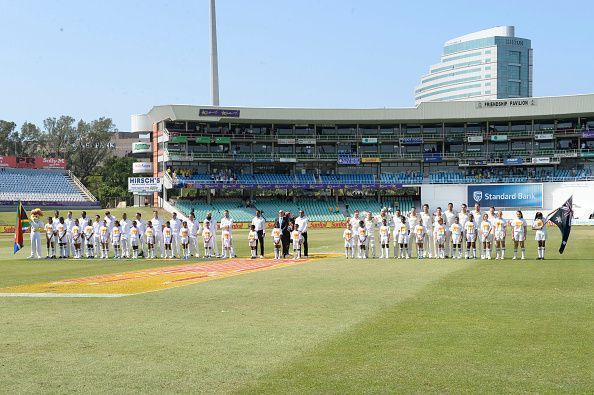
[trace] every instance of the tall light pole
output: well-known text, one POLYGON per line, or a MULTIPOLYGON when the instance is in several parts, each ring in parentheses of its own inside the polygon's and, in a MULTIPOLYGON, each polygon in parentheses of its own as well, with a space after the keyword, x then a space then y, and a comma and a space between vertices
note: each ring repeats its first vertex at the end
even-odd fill
POLYGON ((211 101, 213 106, 219 106, 219 93, 218 70, 218 59, 217 44, 216 23, 216 19, 215 0, 210 0, 210 13, 211 43, 211 101))

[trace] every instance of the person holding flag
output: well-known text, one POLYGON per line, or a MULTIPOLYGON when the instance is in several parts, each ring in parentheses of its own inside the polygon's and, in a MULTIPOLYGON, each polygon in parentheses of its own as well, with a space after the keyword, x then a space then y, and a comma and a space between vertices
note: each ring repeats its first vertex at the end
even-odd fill
MULTIPOLYGON (((561 207, 548 214, 547 220, 549 220, 553 223, 558 226, 562 234, 562 242, 558 252, 562 255, 567 244, 571 229, 573 214, 572 202, 573 196, 571 196, 561 207)), ((548 221, 544 221, 545 223, 548 221)))
MULTIPOLYGON (((25 210, 20 200, 17 209, 17 219, 15 229, 14 247, 13 252, 15 255, 24 245, 24 234, 29 228, 29 221, 25 210)), ((33 243, 32 245, 32 257, 33 255, 33 243)), ((38 250, 40 255, 41 246, 38 250)))

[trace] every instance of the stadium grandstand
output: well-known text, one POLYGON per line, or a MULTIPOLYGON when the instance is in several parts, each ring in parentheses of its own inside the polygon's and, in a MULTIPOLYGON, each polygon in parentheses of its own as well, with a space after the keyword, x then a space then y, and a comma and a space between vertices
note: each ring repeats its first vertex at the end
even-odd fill
POLYGON ((13 210, 16 203, 21 200, 26 206, 38 206, 48 208, 54 207, 69 208, 98 208, 99 204, 96 199, 83 185, 73 173, 65 169, 65 163, 61 160, 57 160, 38 158, 26 158, 5 156, 0 158, 0 209, 13 210), (62 168, 45 168, 44 163, 50 163, 49 167, 64 167, 62 168))
POLYGON ((268 215, 282 208, 294 211, 302 209, 319 221, 335 221, 350 215, 356 207, 378 212, 383 206, 405 211, 427 200, 423 195, 448 185, 543 183, 546 187, 558 183, 594 181, 592 173, 594 153, 594 95, 569 96, 466 102, 425 102, 414 108, 390 109, 316 109, 260 108, 166 105, 153 107, 147 114, 132 116, 133 132, 151 132, 153 149, 152 162, 153 175, 164 177, 164 192, 154 195, 156 205, 165 203, 178 204, 181 211, 233 209, 235 218, 248 220, 258 208, 268 215))

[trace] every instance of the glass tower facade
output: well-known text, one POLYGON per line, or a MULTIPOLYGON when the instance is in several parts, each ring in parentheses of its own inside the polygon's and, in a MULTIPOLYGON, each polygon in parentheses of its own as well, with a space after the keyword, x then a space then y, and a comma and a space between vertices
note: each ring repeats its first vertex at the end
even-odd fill
POLYGON ((532 96, 532 57, 531 40, 515 37, 513 26, 503 26, 484 30, 455 38, 445 43, 440 63, 431 66, 429 72, 421 78, 421 83, 415 88, 415 105, 428 101, 473 100, 489 100, 532 96))

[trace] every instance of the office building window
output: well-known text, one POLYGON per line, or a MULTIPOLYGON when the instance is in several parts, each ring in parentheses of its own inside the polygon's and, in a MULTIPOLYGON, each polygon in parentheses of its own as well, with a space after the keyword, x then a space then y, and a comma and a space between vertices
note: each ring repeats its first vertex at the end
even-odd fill
POLYGON ((509 62, 514 63, 520 63, 521 53, 518 51, 509 51, 509 62))
POLYGON ((520 66, 510 65, 508 66, 509 78, 512 79, 520 79, 520 66))
POLYGON ((519 96, 520 94, 520 83, 518 82, 509 81, 508 84, 508 92, 510 96, 519 96))

